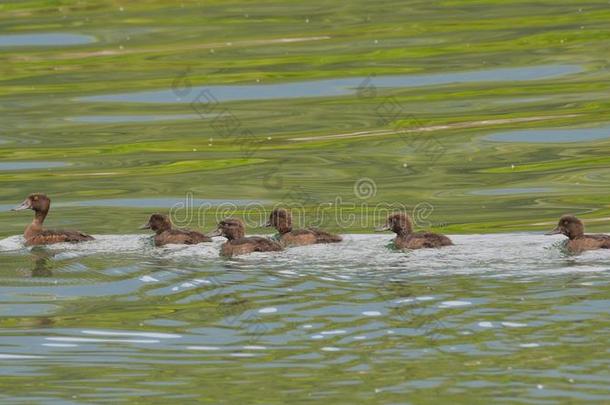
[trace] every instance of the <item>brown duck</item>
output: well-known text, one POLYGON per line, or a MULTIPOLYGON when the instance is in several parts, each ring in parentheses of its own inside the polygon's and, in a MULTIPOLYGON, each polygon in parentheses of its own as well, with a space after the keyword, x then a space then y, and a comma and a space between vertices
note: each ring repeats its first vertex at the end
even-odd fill
POLYGON ((35 193, 29 195, 20 206, 14 208, 13 211, 19 211, 27 209, 33 210, 35 214, 32 222, 24 231, 25 244, 28 246, 37 245, 45 245, 66 242, 81 242, 95 240, 92 236, 78 231, 64 230, 47 230, 43 228, 43 223, 50 209, 51 200, 45 194, 39 193, 35 193))
POLYGON ((241 220, 233 218, 229 218, 220 221, 216 230, 208 234, 208 236, 223 236, 229 240, 221 246, 221 255, 228 257, 256 252, 280 251, 284 249, 279 243, 263 237, 245 237, 245 227, 241 220))
POLYGON ((605 249, 610 249, 610 236, 601 234, 590 234, 588 235, 584 233, 584 226, 583 222, 573 215, 563 215, 560 219, 556 228, 549 233, 549 235, 560 234, 566 235, 569 239, 566 244, 567 249, 576 253, 588 250, 605 249))
POLYGON ((342 236, 331 234, 321 230, 313 228, 293 230, 292 225, 292 217, 290 212, 284 209, 274 209, 271 213, 268 222, 263 226, 270 227, 274 227, 279 233, 279 238, 281 243, 287 246, 294 246, 307 245, 321 243, 336 243, 342 241, 342 236))
POLYGON ((397 248, 402 249, 437 248, 444 246, 454 245, 448 237, 444 235, 429 232, 421 233, 413 233, 412 228, 412 223, 410 217, 404 213, 394 213, 389 216, 386 223, 383 226, 376 228, 376 231, 385 231, 390 230, 397 234, 394 243, 397 248))
POLYGON ((172 223, 167 215, 159 214, 152 214, 147 223, 139 229, 152 229, 155 233, 153 238, 155 246, 157 247, 169 244, 181 244, 192 245, 204 242, 212 242, 211 238, 199 232, 188 230, 174 229, 172 223))

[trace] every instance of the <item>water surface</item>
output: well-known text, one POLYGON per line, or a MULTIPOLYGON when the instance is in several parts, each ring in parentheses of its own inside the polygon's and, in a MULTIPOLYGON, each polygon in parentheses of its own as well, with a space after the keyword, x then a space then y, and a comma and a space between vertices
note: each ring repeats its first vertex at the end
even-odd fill
POLYGON ((38 46, 42 47, 51 46, 65 46, 80 45, 95 42, 95 38, 91 36, 71 33, 33 33, 29 34, 22 34, 0 35, 0 47, 27 47, 38 46))
POLYGON ((537 187, 523 187, 519 188, 506 188, 488 189, 476 190, 469 193, 475 195, 492 196, 496 195, 499 196, 505 195, 528 194, 532 194, 547 193, 555 190, 551 188, 537 187))
POLYGON ((199 115, 193 114, 176 114, 172 115, 87 115, 68 118, 70 121, 86 123, 137 123, 156 122, 180 120, 190 120, 203 118, 199 115))
MULTIPOLYGON (((197 199, 192 206, 237 203, 236 216, 256 219, 239 202, 283 203, 307 206, 307 221, 320 204, 340 203, 358 218, 345 232, 369 230, 382 219, 370 212, 376 203, 400 203, 423 207, 423 219, 448 233, 552 229, 563 213, 585 214, 591 232, 608 232, 608 149, 592 144, 581 134, 572 142, 502 143, 485 141, 487 135, 554 125, 563 129, 607 127, 610 105, 608 55, 608 0, 589 0, 585 5, 547 0, 532 2, 451 0, 451 7, 434 7, 428 2, 409 2, 409 7, 396 7, 396 2, 332 2, 316 0, 271 3, 211 0, 199 2, 61 2, 25 1, 0 3, 2 34, 1 136, 10 142, 0 145, 2 192, 0 222, 0 402, 77 404, 129 402, 191 403, 449 403, 607 403, 610 396, 608 251, 566 256, 558 245, 563 238, 529 234, 453 236, 457 246, 441 250, 401 253, 385 248, 392 235, 348 236, 342 245, 307 247, 228 260, 218 258, 219 240, 207 245, 153 249, 149 234, 132 234, 151 212, 168 210, 190 191, 197 199), (48 227, 86 230, 98 236, 94 243, 25 249, 20 235, 33 214, 4 212, 38 190, 54 199, 48 227), (13 162, 87 162, 58 168, 13 166, 13 162), (218 101, 213 120, 189 118, 209 110, 218 101), (356 133, 389 134, 381 136, 313 138, 356 133), (55 38, 40 30, 88 37, 55 38), (287 140, 312 137, 306 144, 287 140)), ((212 213, 191 220, 192 228, 212 229, 212 213)))
POLYGON ((179 205, 185 206, 189 205, 195 208, 202 206, 218 206, 224 204, 228 204, 241 205, 266 203, 266 201, 256 200, 222 199, 208 199, 162 198, 122 198, 118 199, 109 199, 85 200, 68 203, 63 203, 64 206, 79 206, 118 207, 136 207, 159 208, 170 208, 179 205))
POLYGON ((50 161, 45 162, 43 161, 31 161, 9 162, 3 161, 5 162, 0 162, 0 171, 18 171, 25 170, 46 169, 64 167, 69 166, 69 163, 64 162, 50 161))
POLYGON ((452 383, 452 395, 489 396, 508 387, 515 395, 535 402, 542 394, 562 401, 576 398, 600 401, 610 395, 610 375, 599 371, 609 360, 606 341, 598 332, 609 327, 608 306, 610 251, 596 251, 577 256, 563 254, 559 245, 562 238, 531 234, 453 236, 456 246, 405 253, 387 249, 391 235, 348 235, 342 244, 300 247, 276 254, 256 254, 228 260, 218 258, 220 240, 196 246, 152 247, 148 235, 98 236, 94 242, 25 250, 20 235, 0 241, 0 256, 5 263, 1 277, 0 349, 5 379, 0 398, 10 398, 26 381, 46 374, 24 397, 52 400, 79 398, 92 402, 151 395, 163 398, 195 399, 203 388, 212 402, 222 402, 225 394, 234 398, 265 385, 270 401, 315 397, 399 401, 406 396, 422 400, 435 392, 439 384, 452 383))
POLYGON ((354 95, 359 91, 364 92, 370 91, 369 85, 381 88, 401 88, 466 83, 505 81, 523 81, 555 78, 580 72, 582 68, 577 65, 543 65, 539 66, 505 68, 460 72, 428 74, 396 75, 344 78, 272 84, 240 85, 220 85, 198 86, 188 90, 186 96, 180 96, 180 92, 173 89, 132 93, 113 94, 84 97, 84 101, 101 102, 160 103, 199 103, 212 105, 218 102, 245 100, 263 100, 320 97, 326 97, 354 95))
POLYGON ((494 134, 484 139, 497 142, 512 142, 535 143, 572 143, 596 141, 610 138, 610 126, 595 128, 567 128, 545 129, 531 129, 512 131, 507 131, 494 134))
MULTIPOLYGON (((68 202, 57 202, 52 205, 55 207, 122 207, 127 208, 131 207, 142 208, 151 208, 168 209, 172 208, 189 209, 193 209, 197 210, 201 207, 217 207, 225 205, 228 207, 246 206, 250 204, 265 204, 269 201, 259 200, 221 199, 204 199, 198 198, 194 199, 184 198, 171 198, 123 198, 109 199, 83 200, 68 202)), ((13 208, 15 204, 0 204, 0 212, 4 211, 8 211, 13 208)))

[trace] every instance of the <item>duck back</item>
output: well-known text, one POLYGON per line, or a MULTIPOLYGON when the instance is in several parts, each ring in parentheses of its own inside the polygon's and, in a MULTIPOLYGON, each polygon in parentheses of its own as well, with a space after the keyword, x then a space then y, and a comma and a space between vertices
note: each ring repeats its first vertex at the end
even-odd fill
POLYGON ((581 237, 567 241, 566 245, 569 250, 573 252, 580 252, 588 250, 605 249, 610 249, 610 236, 601 234, 595 234, 593 235, 585 235, 581 237))
POLYGON ((452 241, 447 236, 429 232, 419 233, 409 234, 404 237, 397 237, 395 240, 396 247, 403 249, 436 248, 453 245, 452 241))
POLYGON ((280 239, 283 244, 287 246, 299 246, 315 244, 316 242, 316 236, 311 232, 307 230, 294 230, 281 235, 280 239))
POLYGON ((30 246, 37 245, 43 245, 59 243, 75 243, 94 240, 92 236, 79 231, 61 230, 43 230, 38 232, 37 232, 26 240, 26 245, 30 246))
POLYGON ((315 228, 309 228, 310 231, 313 232, 316 238, 316 243, 337 243, 342 241, 343 239, 340 235, 332 234, 328 232, 315 228))
POLYGON ((292 231, 281 235, 281 240, 283 244, 290 246, 299 246, 323 243, 336 243, 342 241, 342 236, 336 235, 314 228, 309 228, 307 229, 294 230, 292 231))
POLYGON ((242 237, 244 238, 235 239, 224 243, 221 248, 221 255, 228 257, 255 252, 281 251, 283 249, 282 245, 275 241, 261 237, 242 237))
POLYGON ((171 229, 172 230, 167 230, 157 235, 155 235, 154 240, 156 246, 162 246, 168 244, 181 244, 192 245, 211 241, 211 238, 199 232, 189 230, 185 230, 171 229))

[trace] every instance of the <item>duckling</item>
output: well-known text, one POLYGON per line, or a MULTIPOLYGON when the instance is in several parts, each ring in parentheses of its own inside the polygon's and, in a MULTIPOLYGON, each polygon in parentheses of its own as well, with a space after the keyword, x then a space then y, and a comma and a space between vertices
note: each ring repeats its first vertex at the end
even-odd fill
POLYGON ((43 229, 43 223, 50 209, 51 201, 45 194, 39 193, 32 193, 24 200, 22 204, 12 209, 12 211, 19 211, 27 209, 33 210, 35 214, 32 222, 24 231, 25 244, 28 246, 39 245, 45 245, 66 242, 81 242, 95 240, 92 236, 79 231, 61 230, 47 230, 43 229))
POLYGON ((234 218, 228 218, 219 222, 217 229, 206 236, 222 236, 228 239, 221 247, 220 255, 228 257, 254 252, 280 251, 284 249, 279 243, 263 237, 245 237, 245 227, 241 220, 234 218))
POLYGON ((388 218, 386 224, 375 229, 377 231, 385 231, 390 230, 397 234, 394 243, 397 248, 402 249, 437 248, 444 246, 453 245, 452 241, 446 236, 429 232, 421 233, 413 233, 412 228, 412 222, 409 216, 404 213, 393 213, 388 218))
POLYGON ((606 249, 610 249, 610 236, 602 234, 584 234, 584 225, 582 221, 573 215, 563 215, 560 219, 556 228, 547 234, 549 235, 562 234, 568 237, 569 239, 566 244, 567 249, 575 253, 579 253, 587 250, 606 249))
POLYGON ((271 213, 268 222, 263 226, 270 227, 274 227, 279 233, 281 243, 286 246, 294 246, 307 245, 321 243, 336 243, 342 241, 342 237, 318 229, 312 228, 296 230, 292 230, 292 217, 290 212, 284 209, 274 209, 271 213))
POLYGON ((168 244, 181 244, 192 245, 207 242, 212 242, 211 238, 199 232, 188 230, 174 229, 172 223, 167 215, 159 214, 153 214, 145 225, 141 226, 140 229, 152 229, 155 233, 153 238, 155 246, 159 247, 168 244))

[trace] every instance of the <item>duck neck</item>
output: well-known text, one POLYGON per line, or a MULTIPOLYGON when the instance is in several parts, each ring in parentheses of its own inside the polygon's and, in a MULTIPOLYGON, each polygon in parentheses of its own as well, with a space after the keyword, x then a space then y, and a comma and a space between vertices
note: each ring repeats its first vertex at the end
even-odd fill
POLYGON ((231 241, 243 238, 245 237, 245 231, 241 229, 237 230, 237 229, 231 232, 227 232, 224 236, 226 237, 228 241, 231 241))
POLYGON ((156 236, 157 235, 159 235, 167 231, 171 231, 172 229, 172 227, 170 226, 166 226, 159 228, 155 229, 156 236))
POLYGON ((41 231, 42 231, 44 221, 49 211, 40 211, 36 210, 34 218, 31 224, 25 229, 24 235, 27 239, 32 236, 41 231))
POLYGON ((402 228, 396 231, 396 233, 398 238, 406 238, 411 232, 411 231, 407 229, 402 228))
POLYGON ((281 235, 286 234, 292 231, 292 226, 289 225, 285 223, 280 223, 276 225, 276 229, 281 235))

